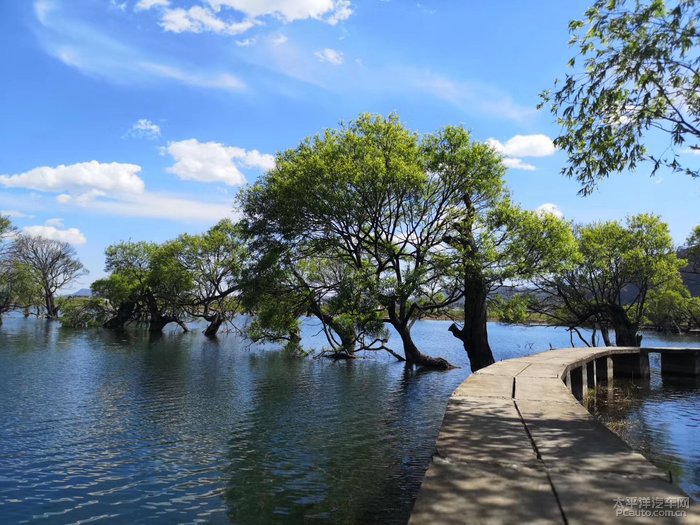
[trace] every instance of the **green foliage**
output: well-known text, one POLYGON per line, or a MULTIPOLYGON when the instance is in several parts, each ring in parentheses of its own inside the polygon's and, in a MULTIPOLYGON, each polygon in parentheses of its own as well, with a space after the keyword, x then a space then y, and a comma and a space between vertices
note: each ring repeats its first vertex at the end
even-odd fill
POLYGON ((648 311, 650 298, 657 301, 672 292, 684 293, 679 270, 686 262, 677 257, 667 225, 656 216, 647 214, 641 214, 628 218, 625 226, 613 221, 595 223, 577 228, 578 253, 574 267, 550 278, 540 280, 539 292, 541 300, 535 309, 568 327, 596 326, 602 329, 613 328, 619 344, 634 346, 635 335, 648 311))
POLYGON ((119 318, 114 320, 115 327, 120 327, 129 322, 137 322, 155 324, 162 322, 181 322, 185 314, 182 299, 185 292, 192 287, 192 277, 180 266, 171 245, 160 246, 155 243, 127 241, 111 245, 106 250, 106 271, 112 272, 107 278, 95 281, 91 287, 94 295, 108 300, 119 318))
POLYGON ((695 273, 700 273, 700 225, 696 226, 688 237, 685 244, 685 252, 684 256, 688 261, 688 270, 695 273))
POLYGON ((113 311, 109 302, 104 299, 97 297, 61 297, 57 302, 61 314, 60 321, 62 326, 69 328, 88 328, 101 327, 113 315, 113 311))
MULTIPOLYGON (((404 128, 396 116, 360 115, 357 120, 304 141, 295 149, 278 154, 275 167, 240 196, 245 225, 256 258, 264 260, 273 252, 283 290, 272 286, 271 301, 285 293, 288 300, 319 319, 341 339, 338 346, 347 347, 359 342, 363 334, 382 347, 385 336, 379 330, 382 312, 401 335, 407 359, 422 359, 410 338, 410 326, 418 319, 448 310, 476 280, 482 288, 497 287, 506 279, 522 279, 560 264, 574 244, 569 226, 553 217, 520 210, 510 200, 502 182, 505 170, 499 155, 487 145, 472 142, 468 132, 460 127, 447 127, 434 134, 420 137, 404 128)), ((485 294, 479 300, 485 309, 485 294)))
POLYGON ((515 324, 525 324, 530 318, 529 306, 531 301, 529 296, 525 294, 516 294, 509 298, 499 295, 494 296, 488 303, 489 317, 504 323, 515 324))
POLYGON ((563 173, 580 181, 583 195, 592 192, 598 181, 611 173, 634 169, 641 160, 651 160, 653 173, 663 166, 698 177, 697 169, 683 166, 677 151, 683 146, 695 149, 699 148, 700 128, 697 121, 700 116, 700 33, 698 29, 700 7, 695 0, 679 0, 668 2, 661 0, 597 0, 586 13, 586 19, 572 21, 569 26, 572 46, 576 47, 577 56, 568 61, 572 70, 554 90, 541 93, 541 106, 548 106, 565 132, 555 139, 555 145, 569 155, 569 164, 563 169, 563 173), (643 142, 644 136, 650 131, 668 139, 669 145, 661 147, 659 153, 649 153, 643 142))

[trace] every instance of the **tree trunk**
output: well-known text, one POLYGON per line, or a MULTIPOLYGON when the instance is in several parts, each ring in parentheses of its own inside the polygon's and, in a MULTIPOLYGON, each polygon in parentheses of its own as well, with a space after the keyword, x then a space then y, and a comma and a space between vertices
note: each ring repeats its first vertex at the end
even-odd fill
POLYGON ((205 318, 209 323, 204 332, 204 336, 211 338, 215 338, 219 329, 225 320, 223 315, 217 312, 209 316, 205 316, 205 318))
POLYGON ((610 315, 613 328, 615 332, 616 346, 622 346, 635 347, 639 346, 641 339, 637 334, 638 330, 637 324, 631 322, 623 308, 617 306, 610 309, 610 315))
POLYGON ((164 316, 160 315, 156 316, 151 315, 149 323, 148 332, 162 332, 165 326, 171 322, 175 321, 175 319, 169 316, 164 316))
MULTIPOLYGON (((314 315, 325 325, 326 325, 337 334, 341 341, 341 352, 348 354, 353 354, 356 349, 356 333, 351 329, 349 330, 339 325, 333 316, 324 312, 321 307, 317 302, 313 301, 309 306, 309 312, 314 315)), ((329 342, 333 347, 334 343, 330 340, 330 336, 326 333, 329 342)))
POLYGON ((487 310, 486 306, 487 290, 482 281, 479 279, 466 282, 464 298, 464 326, 460 329, 454 322, 448 329, 455 337, 461 340, 469 359, 472 372, 485 368, 495 362, 488 340, 487 327, 487 310))
POLYGON ((46 292, 45 297, 45 301, 47 313, 46 315, 48 319, 58 319, 58 311, 55 305, 55 302, 53 294, 49 292, 46 292))
POLYGON ((120 304, 115 315, 104 323, 104 327, 110 329, 121 330, 132 318, 133 313, 136 306, 135 302, 131 301, 120 304))
POLYGON ((406 324, 392 321, 392 325, 396 330, 401 338, 407 364, 429 368, 440 369, 444 370, 454 368, 448 361, 442 358, 435 358, 421 353, 413 341, 411 336, 410 329, 406 324))

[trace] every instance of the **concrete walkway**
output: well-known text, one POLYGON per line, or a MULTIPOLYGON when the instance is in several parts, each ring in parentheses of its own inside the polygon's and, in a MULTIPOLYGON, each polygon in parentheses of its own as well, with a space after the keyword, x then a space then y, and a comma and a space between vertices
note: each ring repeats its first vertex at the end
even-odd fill
POLYGON ((577 400, 564 382, 568 377, 570 387, 577 372, 585 385, 604 377, 616 367, 621 371, 629 370, 630 363, 637 366, 641 355, 643 364, 649 349, 611 347, 607 348, 553 350, 531 356, 499 362, 470 376, 450 398, 436 446, 436 453, 425 477, 409 525, 438 524, 606 524, 618 522, 700 524, 699 507, 691 502, 686 517, 616 516, 616 509, 642 514, 673 510, 669 508, 688 496, 671 482, 669 474, 657 468, 597 421, 577 400))

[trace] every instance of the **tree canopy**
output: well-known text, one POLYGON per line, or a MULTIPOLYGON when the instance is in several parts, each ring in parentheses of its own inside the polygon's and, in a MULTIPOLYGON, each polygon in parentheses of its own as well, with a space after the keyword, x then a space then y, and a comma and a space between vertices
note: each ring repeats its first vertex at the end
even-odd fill
MULTIPOLYGON (((454 327, 453 333, 463 341, 474 371, 494 361, 486 336, 486 296, 506 280, 526 278, 563 259, 570 234, 567 225, 555 218, 521 210, 511 202, 503 183, 504 168, 499 155, 487 145, 473 142, 465 129, 451 126, 422 137, 407 130, 394 115, 385 118, 366 114, 336 130, 328 130, 277 156, 275 167, 241 195, 245 226, 263 253, 277 252, 293 287, 307 302, 304 309, 320 318, 344 341, 354 342, 360 333, 374 333, 378 314, 382 313, 401 338, 404 359, 410 363, 429 366, 447 366, 444 361, 422 354, 413 341, 411 329, 416 320, 445 311, 465 297, 464 328, 454 327)), ((371 342, 385 346, 377 336, 371 342)))
POLYGON ((700 143, 700 6, 696 0, 679 0, 668 2, 661 0, 597 0, 585 15, 585 20, 570 21, 571 44, 578 53, 568 62, 572 71, 551 91, 542 92, 540 106, 546 106, 556 117, 563 131, 554 141, 555 145, 567 153, 570 160, 561 172, 580 181, 583 195, 592 192, 598 181, 612 173, 635 169, 640 161, 650 160, 652 174, 663 166, 698 177, 698 169, 687 165, 680 156, 685 148, 699 150, 700 143), (659 139, 667 143, 649 150, 644 138, 659 139))
POLYGON ((654 215, 642 214, 627 218, 625 226, 613 221, 595 223, 575 228, 578 247, 574 265, 569 269, 539 281, 538 292, 539 302, 535 303, 535 309, 555 320, 557 324, 573 328, 590 326, 601 329, 606 345, 611 345, 607 330, 613 329, 617 346, 639 346, 638 331, 649 308, 649 300, 658 300, 670 291, 682 293, 683 288, 679 270, 686 262, 677 257, 667 225, 654 215))

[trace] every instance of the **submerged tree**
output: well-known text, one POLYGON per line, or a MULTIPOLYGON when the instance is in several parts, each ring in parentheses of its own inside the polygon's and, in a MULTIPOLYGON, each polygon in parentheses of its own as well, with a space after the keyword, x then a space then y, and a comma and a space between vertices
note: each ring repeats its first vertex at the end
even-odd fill
POLYGON ((278 154, 275 168, 242 195, 242 206, 249 227, 256 235, 282 245, 281 253, 290 249, 304 250, 290 262, 312 258, 325 264, 341 264, 358 279, 376 290, 374 309, 383 308, 402 340, 404 357, 411 364, 446 367, 448 362, 422 354, 414 343, 410 332, 412 323, 424 312, 448 304, 449 300, 434 292, 440 279, 431 248, 441 243, 441 239, 426 222, 426 213, 432 212, 425 204, 423 192, 427 176, 421 165, 417 137, 403 128, 395 116, 388 119, 364 115, 340 130, 328 130, 321 135, 304 141, 298 148, 278 154))
POLYGON ((58 310, 55 300, 56 292, 87 273, 87 271, 77 257, 74 248, 65 242, 45 238, 19 234, 13 243, 12 256, 22 269, 27 272, 29 277, 41 290, 46 316, 50 319, 58 319, 58 310))
POLYGON ((586 326, 593 326, 601 329, 606 346, 611 344, 607 332, 613 329, 617 346, 640 346, 638 331, 648 309, 649 298, 658 297, 663 291, 682 289, 679 269, 685 262, 676 256, 667 225, 656 216, 645 214, 629 217, 625 226, 615 222, 603 222, 577 228, 578 258, 576 266, 553 277, 541 280, 538 284, 537 295, 540 300, 535 309, 558 322, 573 329, 586 326))
POLYGON ((696 151, 700 146, 700 93, 698 89, 700 70, 700 5, 694 0, 679 0, 668 2, 661 0, 597 0, 587 12, 585 21, 575 20, 570 22, 571 44, 577 47, 578 55, 568 62, 573 70, 553 92, 543 92, 541 105, 549 108, 563 128, 563 134, 555 139, 555 145, 569 155, 569 163, 562 172, 581 181, 581 193, 588 194, 594 189, 599 180, 614 172, 633 170, 640 161, 649 159, 654 173, 661 165, 697 177, 697 169, 684 165, 679 158, 678 148, 685 146, 696 151), (659 153, 649 153, 643 142, 650 132, 668 140, 668 147, 662 146, 659 153))
POLYGON ((369 324, 380 310, 401 338, 404 359, 411 364, 438 367, 450 366, 446 361, 422 354, 413 340, 411 328, 418 319, 443 312, 465 295, 465 327, 452 330, 465 344, 474 371, 493 362, 486 334, 486 297, 489 290, 505 280, 524 277, 563 257, 551 246, 566 240, 567 227, 554 219, 519 210, 509 200, 502 183, 503 169, 500 157, 485 144, 471 144, 468 133, 461 128, 450 127, 421 139, 404 128, 395 116, 387 118, 361 115, 355 122, 304 141, 298 148, 278 154, 275 167, 243 195, 242 204, 249 230, 284 254, 294 254, 284 262, 302 290, 329 289, 317 302, 328 311, 335 307, 339 318, 348 321, 341 327, 336 319, 327 323, 343 340, 343 331, 350 340, 364 325, 355 323, 363 310, 369 324), (302 261, 315 261, 310 267, 323 268, 327 277, 335 275, 335 279, 309 279, 298 270, 302 261))
POLYGON ((131 322, 148 324, 150 332, 161 332, 166 325, 173 322, 177 323, 184 331, 188 330, 184 322, 185 312, 182 300, 185 291, 191 289, 191 278, 180 266, 169 251, 163 249, 155 243, 143 242, 122 242, 107 247, 105 270, 111 274, 106 278, 95 281, 92 285, 92 289, 96 296, 109 300, 115 311, 114 316, 105 323, 105 327, 119 329, 131 322))
POLYGON ((207 337, 214 337, 224 322, 231 320, 239 311, 238 296, 242 271, 247 259, 247 248, 238 227, 229 218, 221 221, 201 235, 182 235, 175 240, 165 244, 161 249, 166 256, 172 258, 180 268, 180 272, 189 276, 191 288, 182 290, 182 296, 177 299, 190 317, 201 317, 209 323, 204 332, 207 337))
POLYGON ((440 255, 445 258, 441 272, 449 278, 447 289, 455 290, 458 297, 463 299, 463 325, 452 324, 449 332, 462 341, 473 371, 492 364, 494 360, 487 335, 487 297, 506 282, 513 284, 540 275, 554 273, 567 265, 575 248, 570 225, 553 215, 522 210, 511 201, 504 183, 505 168, 499 155, 487 145, 471 142, 469 135, 463 128, 447 127, 423 140, 422 148, 432 182, 439 190, 440 200, 445 202, 443 238, 445 246, 440 255))

